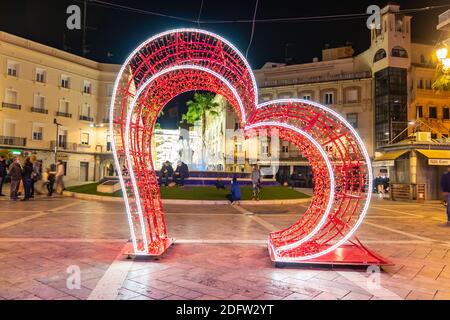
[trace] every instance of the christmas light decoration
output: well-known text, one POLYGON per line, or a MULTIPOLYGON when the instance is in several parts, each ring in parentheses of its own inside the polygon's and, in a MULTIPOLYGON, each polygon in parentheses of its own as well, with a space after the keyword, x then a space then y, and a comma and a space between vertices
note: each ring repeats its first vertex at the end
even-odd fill
MULTIPOLYGON (((196 90, 212 91, 225 97, 239 115, 246 136, 267 135, 271 129, 276 128, 280 138, 295 144, 311 164, 314 175, 314 194, 310 207, 294 225, 284 230, 272 233, 269 238, 269 249, 272 259, 279 262, 313 261, 343 249, 363 221, 371 199, 372 179, 370 159, 362 141, 355 130, 339 114, 328 108, 314 102, 296 99, 278 100, 258 105, 258 91, 252 70, 243 55, 228 41, 213 33, 196 29, 177 29, 156 35, 143 43, 130 55, 121 69, 115 84, 110 112, 110 126, 114 156, 124 194, 124 198, 135 255, 162 255, 171 243, 167 231, 157 178, 152 160, 152 138, 155 124, 161 110, 168 102, 181 93, 196 90)), ((372 257, 376 257, 360 245, 353 245, 372 257)))

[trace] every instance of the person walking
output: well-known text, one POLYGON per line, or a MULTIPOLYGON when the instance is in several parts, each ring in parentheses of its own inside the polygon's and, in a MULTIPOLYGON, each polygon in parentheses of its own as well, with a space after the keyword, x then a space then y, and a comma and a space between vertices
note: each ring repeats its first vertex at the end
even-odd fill
POLYGON ((64 177, 65 172, 65 168, 63 163, 61 160, 57 162, 56 175, 56 191, 60 193, 62 196, 65 189, 65 187, 63 179, 64 177))
POLYGON ((447 225, 450 226, 450 166, 448 166, 447 171, 447 172, 442 175, 441 182, 441 188, 447 203, 447 225))
POLYGON ((30 197, 33 198, 34 198, 35 192, 35 184, 42 179, 42 163, 41 161, 34 158, 32 162, 33 168, 33 170, 31 178, 31 193, 30 197))
POLYGON ((42 179, 44 183, 48 193, 47 192, 48 197, 52 197, 54 191, 55 177, 56 172, 52 172, 48 167, 44 172, 42 176, 42 179))
POLYGON ((24 194, 25 192, 24 199, 21 201, 26 201, 30 200, 31 196, 31 189, 33 170, 33 165, 30 158, 29 157, 25 159, 25 162, 22 171, 22 177, 24 188, 24 194))
POLYGON ((260 199, 261 179, 261 172, 257 166, 255 165, 253 168, 251 175, 251 179, 253 188, 253 196, 252 200, 255 201, 255 200, 259 201, 260 199))
POLYGON ((6 179, 7 175, 7 167, 6 160, 4 156, 0 156, 0 197, 4 197, 5 196, 2 191, 3 191, 3 185, 6 179))
POLYGON ((22 176, 22 169, 20 165, 20 162, 18 158, 15 158, 10 166, 9 175, 11 181, 10 186, 10 199, 14 201, 18 201, 18 194, 17 196, 19 184, 21 180, 22 176))

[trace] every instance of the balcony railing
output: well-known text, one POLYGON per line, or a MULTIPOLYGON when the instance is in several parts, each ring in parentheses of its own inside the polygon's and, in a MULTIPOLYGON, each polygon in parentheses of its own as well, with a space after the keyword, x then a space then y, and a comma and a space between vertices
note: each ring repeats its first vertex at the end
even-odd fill
POLYGON ((32 113, 35 113, 48 114, 48 110, 41 108, 36 107, 32 107, 31 110, 32 113))
POLYGON ((72 114, 64 112, 58 112, 60 111, 56 112, 56 116, 70 118, 72 118, 72 114))
POLYGON ((369 71, 365 71, 363 72, 359 72, 340 74, 309 77, 295 79, 277 80, 272 80, 266 81, 260 85, 263 88, 282 86, 297 85, 301 84, 316 83, 335 81, 342 80, 348 80, 369 78, 372 77, 372 73, 369 71))
POLYGON ((108 118, 103 118, 102 121, 103 124, 109 124, 110 123, 110 119, 108 118))
POLYGON ((16 104, 3 102, 2 105, 3 108, 15 109, 16 110, 21 110, 21 105, 18 105, 16 104))
POLYGON ((27 139, 25 138, 12 137, 4 136, 0 136, 0 145, 16 146, 25 147, 27 139))
MULTIPOLYGON (((58 150, 71 151, 77 151, 78 149, 78 144, 73 142, 61 141, 59 141, 57 147, 58 145, 58 150)), ((56 141, 51 141, 50 144, 50 149, 53 150, 55 149, 56 145, 56 141)))
POLYGON ((94 122, 94 118, 87 116, 80 115, 79 120, 85 121, 94 122))

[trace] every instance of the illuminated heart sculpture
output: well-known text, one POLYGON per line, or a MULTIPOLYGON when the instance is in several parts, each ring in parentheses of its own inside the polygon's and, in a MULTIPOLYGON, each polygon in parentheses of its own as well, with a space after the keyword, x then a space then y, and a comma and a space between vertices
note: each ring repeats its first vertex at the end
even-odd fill
POLYGON ((372 186, 372 176, 370 159, 362 141, 356 132, 339 114, 328 108, 314 102, 294 99, 274 101, 258 105, 258 91, 255 78, 249 65, 240 52, 226 40, 209 32, 193 29, 178 29, 159 34, 144 42, 129 57, 118 74, 112 101, 110 120, 113 152, 123 190, 129 190, 124 197, 135 255, 161 255, 171 243, 167 233, 159 187, 152 158, 152 137, 156 120, 161 110, 168 102, 181 93, 196 90, 212 91, 225 97, 239 115, 246 135, 263 134, 269 129, 276 128, 281 138, 296 145, 312 166, 315 181, 314 194, 309 208, 299 221, 287 229, 269 234, 269 249, 273 260, 287 262, 312 261, 343 248, 363 221, 370 202, 372 186))

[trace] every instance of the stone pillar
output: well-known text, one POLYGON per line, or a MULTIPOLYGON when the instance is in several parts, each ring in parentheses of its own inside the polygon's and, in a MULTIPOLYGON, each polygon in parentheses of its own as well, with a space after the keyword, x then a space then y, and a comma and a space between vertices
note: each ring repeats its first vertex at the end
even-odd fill
POLYGON ((101 172, 100 167, 101 163, 101 159, 100 158, 97 154, 95 157, 94 172, 94 181, 99 181, 101 177, 100 178, 101 172))
POLYGON ((417 184, 417 153, 414 149, 410 154, 410 183, 413 184, 417 184))

